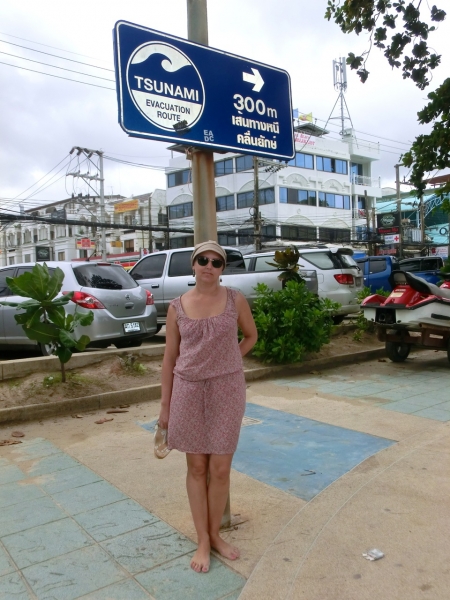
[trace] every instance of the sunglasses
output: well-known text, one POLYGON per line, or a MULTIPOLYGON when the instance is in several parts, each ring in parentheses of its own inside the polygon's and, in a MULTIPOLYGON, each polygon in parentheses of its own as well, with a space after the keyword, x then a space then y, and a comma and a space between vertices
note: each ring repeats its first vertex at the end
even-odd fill
POLYGON ((205 256, 198 256, 196 259, 198 264, 203 267, 207 265, 210 261, 212 265, 212 266, 217 269, 222 268, 224 263, 221 259, 215 259, 217 258, 212 259, 205 256))

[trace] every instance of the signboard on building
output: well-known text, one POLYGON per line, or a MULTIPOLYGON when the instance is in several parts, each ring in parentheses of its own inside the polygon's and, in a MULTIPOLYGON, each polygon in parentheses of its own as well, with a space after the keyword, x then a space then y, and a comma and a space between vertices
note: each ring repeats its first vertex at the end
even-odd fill
POLYGON ((124 212, 137 210, 139 207, 139 201, 136 199, 128 201, 119 203, 118 203, 114 205, 114 212, 116 213, 120 213, 124 212))
POLYGON ((50 261, 51 259, 51 251, 50 247, 36 246, 36 260, 37 262, 46 261, 50 261))
POLYGON ((293 124, 290 77, 284 70, 124 21, 118 21, 114 29, 114 44, 116 79, 120 124, 127 135, 192 146, 204 147, 211 150, 224 150, 288 160, 294 156, 293 124))
POLYGON ((400 243, 400 236, 399 234, 396 234, 392 235, 384 235, 384 240, 385 244, 396 244, 400 243))
POLYGON ((82 238, 76 240, 76 248, 79 249, 95 249, 95 242, 93 241, 89 238, 82 238))
POLYGON ((110 246, 114 248, 122 248, 123 246, 123 245, 122 241, 110 241, 110 246))
POLYGON ((377 214, 377 233, 382 235, 391 234, 395 234, 400 232, 400 213, 396 212, 391 213, 377 214))

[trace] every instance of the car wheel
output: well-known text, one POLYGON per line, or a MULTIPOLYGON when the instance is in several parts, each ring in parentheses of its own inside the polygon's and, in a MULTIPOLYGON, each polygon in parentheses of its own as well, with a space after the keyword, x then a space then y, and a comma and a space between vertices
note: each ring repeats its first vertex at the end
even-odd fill
POLYGON ((393 362, 404 362, 409 355, 411 349, 411 345, 406 343, 396 342, 386 342, 385 346, 387 355, 389 359, 393 362))
POLYGON ((121 341, 117 341, 113 343, 116 347, 118 349, 128 348, 139 347, 142 345, 142 340, 125 340, 121 341))
POLYGON ((51 356, 53 355, 52 350, 53 350, 53 346, 49 344, 44 344, 38 343, 38 349, 42 356, 51 356))
POLYGON ((334 315, 332 318, 334 325, 338 325, 342 323, 345 317, 345 315, 334 315))

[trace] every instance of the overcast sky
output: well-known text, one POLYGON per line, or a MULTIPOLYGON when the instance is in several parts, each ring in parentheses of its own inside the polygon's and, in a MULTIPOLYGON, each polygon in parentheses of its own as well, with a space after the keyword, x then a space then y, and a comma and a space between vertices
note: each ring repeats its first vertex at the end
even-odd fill
MULTIPOLYGON (((88 193, 86 185, 65 176, 70 148, 80 146, 103 150, 108 156, 155 166, 154 170, 131 167, 105 160, 105 194, 121 194, 128 197, 165 187, 164 167, 168 165, 170 154, 165 143, 127 137, 117 122, 117 102, 114 87, 112 32, 115 22, 122 19, 182 37, 187 37, 187 17, 186 0, 131 0, 127 2, 112 0, 65 2, 58 0, 3 0, 0 4, 0 162, 0 206, 16 210, 21 199, 26 209, 35 204, 60 200, 75 192, 88 193), (31 72, 17 67, 44 72, 112 89, 105 89, 31 72), (96 76, 91 77, 43 65, 29 60, 42 62, 96 76), (64 60, 58 57, 70 58, 102 69, 64 60)), ((290 73, 294 107, 305 113, 312 112, 316 124, 324 126, 339 94, 333 89, 332 61, 350 52, 359 53, 367 47, 366 36, 346 36, 333 24, 324 19, 327 0, 208 0, 209 45, 230 52, 284 69, 290 73)), ((394 186, 394 166, 415 136, 428 130, 417 125, 416 113, 426 103, 426 95, 441 83, 450 70, 448 47, 449 23, 448 18, 433 36, 431 42, 435 51, 443 54, 442 65, 435 73, 431 86, 424 91, 418 90, 411 81, 402 79, 400 71, 391 71, 380 51, 373 49, 368 66, 370 77, 363 86, 355 73, 348 70, 348 87, 346 99, 358 138, 380 144, 381 160, 373 165, 373 175, 381 177, 383 186, 394 186)), ((338 138, 339 124, 336 119, 329 127, 333 137, 338 138)))

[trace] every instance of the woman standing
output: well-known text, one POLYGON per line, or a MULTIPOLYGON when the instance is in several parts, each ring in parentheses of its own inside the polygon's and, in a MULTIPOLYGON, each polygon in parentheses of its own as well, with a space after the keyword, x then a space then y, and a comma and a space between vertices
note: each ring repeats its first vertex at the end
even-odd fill
POLYGON ((162 369, 162 397, 159 423, 162 428, 168 428, 168 447, 186 453, 187 467, 186 483, 190 506, 198 538, 198 548, 191 562, 191 568, 197 572, 209 571, 211 547, 223 556, 232 560, 239 558, 239 550, 219 537, 220 525, 228 497, 232 458, 237 446, 245 405, 246 388, 242 362, 242 357, 249 352, 257 340, 257 332, 248 303, 242 294, 220 285, 220 277, 226 265, 226 253, 220 245, 212 240, 195 245, 191 260, 196 282, 196 287, 172 301, 168 310, 166 326, 166 346, 162 369), (238 342, 237 330, 238 325, 243 334, 242 342, 238 342))

